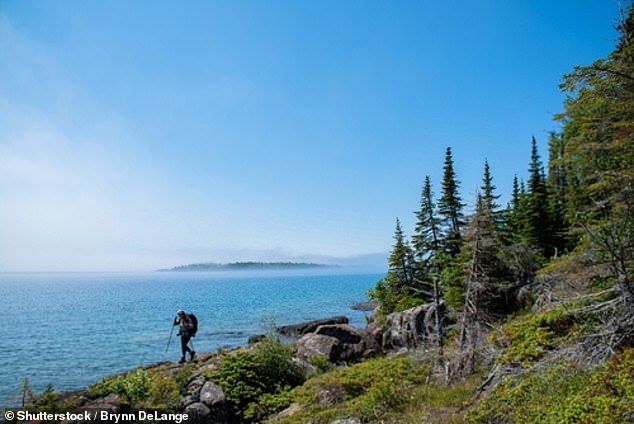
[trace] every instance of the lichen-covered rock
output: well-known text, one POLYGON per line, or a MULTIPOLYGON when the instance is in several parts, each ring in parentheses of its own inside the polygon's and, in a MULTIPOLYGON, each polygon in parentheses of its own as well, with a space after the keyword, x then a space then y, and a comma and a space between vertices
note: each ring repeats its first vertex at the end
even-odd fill
POLYGON ((300 359, 307 359, 313 356, 322 356, 333 362, 337 361, 340 350, 340 341, 334 337, 324 335, 320 335, 313 333, 305 335, 298 340, 296 354, 300 359))
POLYGON ((434 304, 425 304, 399 312, 395 312, 388 315, 386 321, 385 329, 382 342, 383 348, 397 350, 403 348, 410 349, 419 346, 429 333, 426 327, 426 319, 429 310, 434 304))

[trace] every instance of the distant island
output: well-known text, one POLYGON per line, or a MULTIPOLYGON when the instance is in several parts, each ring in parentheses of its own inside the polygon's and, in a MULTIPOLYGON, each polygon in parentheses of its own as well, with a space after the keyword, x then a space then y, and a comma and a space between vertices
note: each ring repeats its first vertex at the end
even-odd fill
POLYGON ((183 265, 174 267, 170 269, 162 269, 157 271, 162 272, 179 272, 202 271, 239 271, 262 270, 286 270, 309 269, 335 267, 337 265, 332 265, 298 262, 254 262, 251 261, 247 262, 219 263, 204 263, 183 265))

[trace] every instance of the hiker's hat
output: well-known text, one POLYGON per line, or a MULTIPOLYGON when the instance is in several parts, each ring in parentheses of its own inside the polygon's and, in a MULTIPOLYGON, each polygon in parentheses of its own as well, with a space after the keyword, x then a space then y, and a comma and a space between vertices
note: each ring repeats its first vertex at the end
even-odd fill
POLYGON ((177 312, 177 315, 185 315, 185 311, 181 309, 180 308, 177 312))

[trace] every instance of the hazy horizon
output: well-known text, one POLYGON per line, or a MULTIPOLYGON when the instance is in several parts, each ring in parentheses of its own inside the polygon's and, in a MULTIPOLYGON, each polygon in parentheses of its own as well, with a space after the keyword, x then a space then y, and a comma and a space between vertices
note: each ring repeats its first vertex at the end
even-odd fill
POLYGON ((562 110, 564 96, 557 87, 563 75, 612 51, 616 37, 617 2, 588 0, 547 2, 487 0, 461 3, 320 1, 134 1, 0 1, 0 189, 0 271, 142 271, 200 262, 335 260, 367 261, 373 266, 385 266, 398 216, 409 239, 413 230, 424 177, 429 175, 438 198, 445 148, 452 147, 462 198, 469 206, 481 181, 484 160, 488 160, 503 205, 509 198, 513 175, 527 176, 531 136, 535 136, 544 159, 549 132, 558 128, 552 116, 562 110))

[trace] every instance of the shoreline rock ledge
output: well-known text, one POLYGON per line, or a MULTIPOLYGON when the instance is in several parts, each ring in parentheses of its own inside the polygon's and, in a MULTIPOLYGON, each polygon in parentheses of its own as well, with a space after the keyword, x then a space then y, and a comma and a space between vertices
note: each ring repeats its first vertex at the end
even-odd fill
POLYGON ((280 334, 286 336, 299 338, 300 337, 310 333, 314 333, 321 325, 326 325, 349 324, 349 319, 345 316, 337 316, 329 318, 314 320, 296 324, 281 326, 275 330, 280 334))

